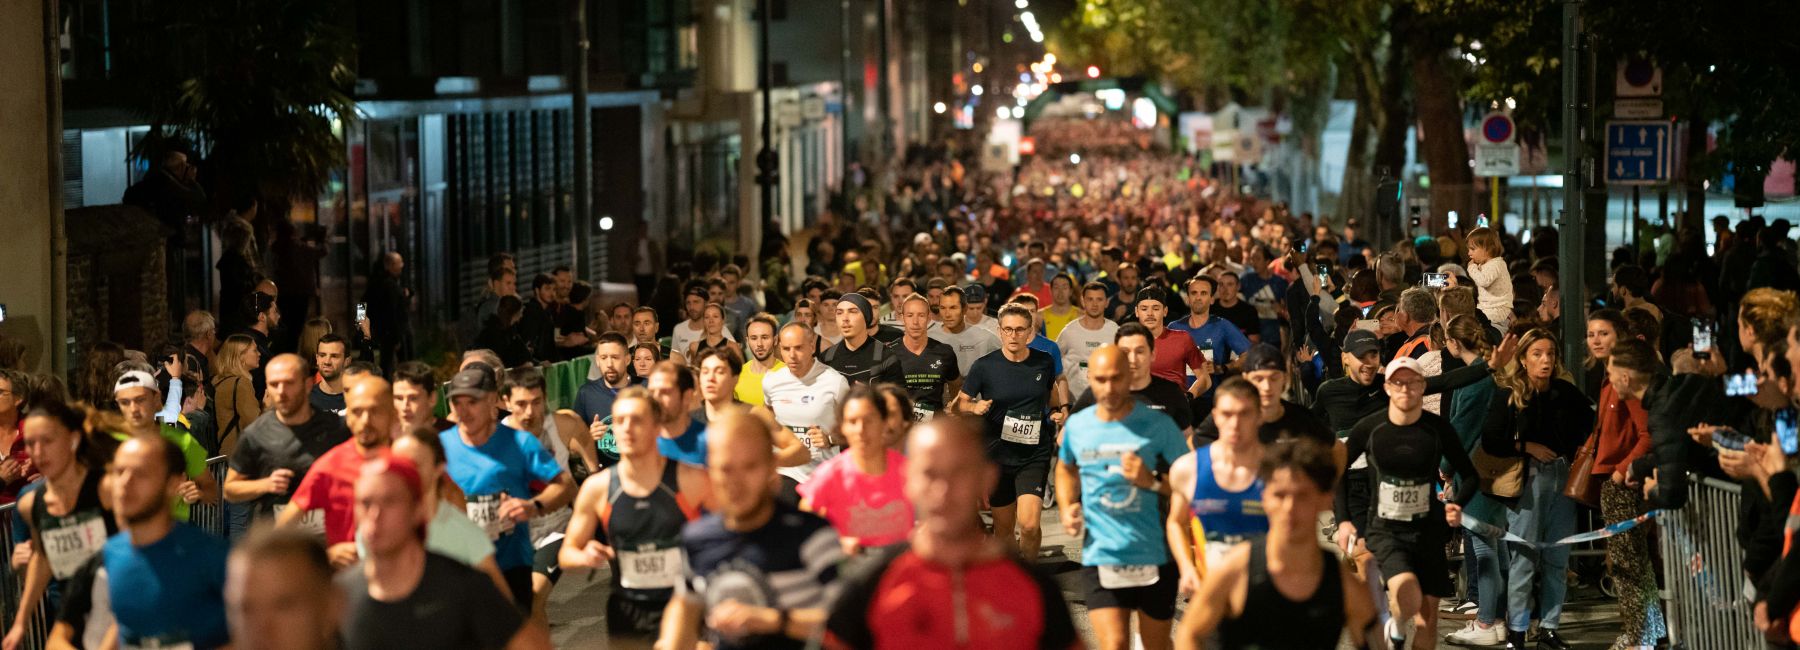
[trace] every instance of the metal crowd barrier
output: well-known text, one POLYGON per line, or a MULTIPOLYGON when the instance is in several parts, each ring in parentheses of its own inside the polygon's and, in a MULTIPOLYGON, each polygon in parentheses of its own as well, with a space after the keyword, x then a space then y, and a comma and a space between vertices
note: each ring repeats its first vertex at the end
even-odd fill
POLYGON ((1687 505, 1679 511, 1666 511, 1658 518, 1658 539, 1665 572, 1664 607, 1672 645, 1689 650, 1742 650, 1766 647, 1761 634, 1753 627, 1751 605, 1744 593, 1742 550, 1735 535, 1741 489, 1737 484, 1695 475, 1690 479, 1687 505))
POLYGON ((227 456, 221 455, 207 459, 207 469, 221 490, 221 498, 217 504, 197 503, 190 508, 190 523, 222 539, 228 539, 228 518, 224 510, 223 487, 227 470, 227 456))

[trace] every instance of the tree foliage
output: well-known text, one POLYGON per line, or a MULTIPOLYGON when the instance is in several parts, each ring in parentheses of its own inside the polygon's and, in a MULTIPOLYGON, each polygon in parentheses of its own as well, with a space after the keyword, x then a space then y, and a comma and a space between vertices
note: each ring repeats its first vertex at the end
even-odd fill
POLYGON ((145 2, 139 28, 124 44, 122 75, 132 93, 128 103, 152 124, 152 135, 141 148, 159 147, 168 139, 183 139, 202 144, 214 174, 234 191, 281 199, 318 193, 344 161, 344 149, 333 122, 352 118, 355 45, 344 0, 207 0, 203 2, 145 2))

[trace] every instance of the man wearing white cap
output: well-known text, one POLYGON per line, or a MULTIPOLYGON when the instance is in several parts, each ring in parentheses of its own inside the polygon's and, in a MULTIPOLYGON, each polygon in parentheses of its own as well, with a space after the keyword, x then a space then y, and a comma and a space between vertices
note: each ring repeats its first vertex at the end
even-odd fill
MULTIPOLYGON (((1433 491, 1440 465, 1447 462, 1461 480, 1453 484, 1472 485, 1478 480, 1476 471, 1456 433, 1445 418, 1423 410, 1426 380, 1423 366, 1415 359, 1402 356, 1386 365, 1384 388, 1390 400, 1386 412, 1373 414, 1357 423, 1348 436, 1344 470, 1348 472, 1350 461, 1366 454, 1375 497, 1364 537, 1385 578, 1393 618, 1387 622, 1386 633, 1393 647, 1404 647, 1416 629, 1427 630, 1416 639, 1419 648, 1434 646, 1438 599, 1452 594, 1445 548, 1451 528, 1461 525, 1461 509, 1475 494, 1452 494, 1451 503, 1440 502, 1433 491)), ((1339 490, 1336 499, 1337 518, 1349 539, 1359 534, 1351 523, 1347 491, 1339 490)))
POLYGON ((157 421, 158 409, 164 405, 163 391, 157 381, 147 372, 140 370, 130 370, 120 376, 114 386, 114 398, 124 417, 127 431, 113 433, 115 438, 124 441, 135 435, 160 435, 182 451, 186 464, 187 481, 182 482, 178 491, 179 497, 174 504, 174 516, 177 521, 188 521, 191 504, 198 502, 217 503, 220 495, 218 483, 206 469, 207 452, 187 431, 177 424, 157 421))

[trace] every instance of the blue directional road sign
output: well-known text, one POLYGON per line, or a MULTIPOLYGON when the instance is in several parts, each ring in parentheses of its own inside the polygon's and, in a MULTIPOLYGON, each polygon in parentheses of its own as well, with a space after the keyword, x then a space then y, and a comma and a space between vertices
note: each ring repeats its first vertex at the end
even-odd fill
POLYGON ((1609 184, 1632 185, 1649 185, 1665 183, 1670 179, 1672 132, 1671 123, 1667 121, 1613 121, 1606 124, 1605 181, 1609 184))

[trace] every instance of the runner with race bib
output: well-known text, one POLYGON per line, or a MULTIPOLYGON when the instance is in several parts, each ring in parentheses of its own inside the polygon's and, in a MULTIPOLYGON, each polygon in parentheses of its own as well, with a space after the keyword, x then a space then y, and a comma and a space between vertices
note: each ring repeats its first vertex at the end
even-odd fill
POLYGON ((1090 619, 1101 648, 1125 647, 1130 645, 1133 613, 1142 643, 1147 650, 1168 649, 1175 610, 1177 571, 1164 540, 1161 512, 1162 500, 1169 487, 1156 472, 1187 452, 1182 433, 1170 418, 1138 403, 1131 394, 1126 357, 1117 347, 1105 346, 1089 358, 1089 379, 1097 404, 1071 416, 1061 451, 1056 483, 1062 523, 1072 536, 1082 540, 1082 579, 1090 619))
POLYGON ((780 331, 779 348, 786 367, 772 371, 763 378, 763 388, 768 408, 778 425, 790 431, 810 453, 804 464, 779 468, 779 474, 783 477, 780 498, 785 503, 798 505, 797 485, 807 481, 820 464, 838 453, 837 416, 839 399, 848 392, 849 384, 842 374, 815 359, 816 339, 811 329, 799 324, 791 323, 780 331))
POLYGON ((1001 479, 989 498, 995 535, 1010 545, 1017 525, 1017 548, 1027 561, 1034 561, 1041 542, 1041 506, 1057 436, 1051 424, 1060 424, 1067 415, 1067 400, 1051 354, 1027 347, 1034 333, 1032 312, 1021 305, 1010 304, 1002 308, 998 320, 1003 339, 1003 348, 976 361, 963 383, 956 405, 962 412, 984 417, 988 452, 1001 467, 1001 479))
MULTIPOLYGON (((1435 486, 1441 461, 1447 461, 1462 485, 1476 485, 1477 473, 1454 429, 1442 417, 1424 411, 1425 375, 1419 361, 1402 355, 1388 364, 1385 372, 1389 409, 1361 420, 1350 432, 1346 464, 1367 452, 1374 497, 1368 530, 1362 532, 1383 573, 1394 618, 1387 622, 1386 633, 1394 647, 1401 647, 1414 636, 1414 628, 1426 630, 1416 640, 1434 643, 1439 598, 1453 595, 1445 549, 1452 526, 1460 526, 1461 507, 1475 495, 1472 489, 1456 495, 1453 504, 1439 502, 1435 486)), ((1340 492, 1335 502, 1340 525, 1356 535, 1345 493, 1340 492)))
POLYGON ((575 489, 569 474, 531 433, 510 428, 497 420, 497 388, 492 369, 478 363, 452 377, 449 394, 459 425, 439 435, 447 454, 449 475, 467 496, 466 512, 472 521, 483 528, 496 546, 496 561, 521 612, 530 613, 532 605, 532 568, 534 556, 528 521, 569 504, 575 489), (533 481, 545 485, 541 492, 532 491, 533 481))
POLYGON ((660 628, 662 613, 682 575, 683 559, 679 538, 684 525, 698 518, 709 497, 705 470, 664 457, 658 450, 659 423, 662 419, 661 405, 640 388, 627 388, 613 402, 613 433, 619 444, 620 462, 583 482, 558 559, 564 568, 610 568, 612 583, 606 606, 607 629, 613 639, 630 638, 653 641, 660 628))
POLYGON ((23 424, 25 447, 37 469, 44 475, 41 487, 28 490, 17 500, 18 515, 28 524, 32 550, 19 609, 7 636, 7 647, 18 647, 52 581, 57 582, 59 592, 67 594, 66 582, 88 564, 117 529, 113 513, 102 505, 100 490, 106 462, 111 454, 111 445, 98 450, 92 440, 110 441, 110 437, 89 438, 83 431, 87 413, 57 401, 49 401, 28 413, 23 424))
POLYGON ((929 300, 918 294, 911 294, 902 300, 898 308, 905 333, 900 343, 891 350, 896 353, 912 405, 912 412, 907 415, 910 420, 917 422, 927 421, 945 408, 946 396, 954 397, 960 388, 962 377, 955 350, 951 345, 929 337, 930 315, 929 300))
POLYGON ((1257 473, 1265 450, 1257 435, 1262 422, 1257 388, 1239 376, 1221 383, 1214 397, 1212 417, 1219 427, 1219 439, 1182 456, 1171 466, 1172 503, 1168 513, 1167 534, 1179 567, 1182 593, 1192 595, 1233 546, 1269 530, 1261 503, 1263 484, 1257 473))

